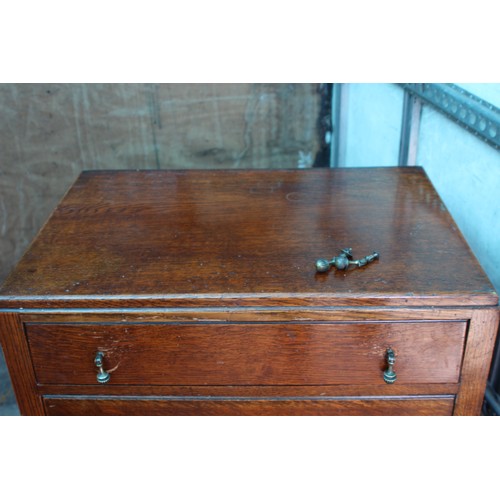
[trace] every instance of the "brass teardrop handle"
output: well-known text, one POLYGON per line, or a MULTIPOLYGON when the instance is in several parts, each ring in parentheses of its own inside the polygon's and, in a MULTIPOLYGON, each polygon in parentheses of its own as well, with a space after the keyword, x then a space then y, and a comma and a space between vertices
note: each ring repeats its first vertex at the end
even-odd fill
POLYGON ((97 367, 99 371, 98 372, 96 377, 98 382, 101 383, 107 383, 110 379, 110 373, 106 372, 103 367, 103 363, 104 353, 103 353, 99 351, 96 355, 94 361, 95 366, 97 367))
POLYGON ((395 355, 394 351, 389 347, 386 351, 386 360, 388 367, 383 373, 383 378, 386 383, 391 384, 395 382, 397 378, 397 376, 394 370, 395 359, 395 355))

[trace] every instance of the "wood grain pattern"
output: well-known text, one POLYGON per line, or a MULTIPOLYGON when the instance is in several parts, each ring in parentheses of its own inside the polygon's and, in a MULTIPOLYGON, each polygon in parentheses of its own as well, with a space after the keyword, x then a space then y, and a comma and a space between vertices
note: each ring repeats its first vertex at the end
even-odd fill
POLYGON ((44 410, 42 400, 36 393, 35 389, 36 385, 35 377, 30 359, 29 351, 21 322, 18 314, 0 313, 0 340, 5 356, 7 364, 11 377, 11 382, 15 392, 16 398, 21 414, 30 415, 40 415, 44 414, 44 410))
POLYGON ((166 386, 160 385, 136 386, 107 384, 83 385, 37 384, 37 394, 50 396, 59 395, 112 396, 130 396, 141 397, 164 396, 168 397, 177 396, 207 397, 214 396, 222 398, 243 398, 248 397, 281 398, 341 396, 400 396, 455 395, 459 389, 459 384, 442 384, 438 383, 426 384, 411 383, 407 384, 396 383, 392 384, 361 385, 351 384, 346 385, 302 386, 296 385, 292 386, 282 385, 277 386, 265 385, 252 386, 232 385, 208 385, 188 386, 176 385, 166 386))
POLYGON ((385 385, 382 374, 386 367, 385 354, 389 346, 396 352, 398 383, 458 383, 466 326, 463 322, 382 323, 364 322, 360 323, 314 324, 229 324, 225 325, 155 324, 28 324, 26 328, 33 362, 38 382, 48 384, 97 384, 93 360, 97 351, 104 352, 105 369, 112 372, 109 384, 143 385, 304 385, 353 384, 385 385))
POLYGON ((198 308, 191 308, 91 309, 74 310, 70 309, 48 310, 31 310, 20 314, 22 321, 26 323, 118 323, 123 322, 142 323, 212 323, 265 322, 301 322, 362 321, 414 321, 418 322, 431 321, 470 321, 475 309, 461 308, 417 308, 403 307, 399 308, 377 307, 274 307, 256 308, 252 307, 230 308, 198 308))
POLYGON ((194 416, 198 415, 209 416, 288 416, 361 416, 365 415, 378 416, 451 416, 454 400, 451 396, 432 399, 416 398, 386 399, 292 400, 252 400, 248 401, 228 400, 198 400, 126 399, 44 398, 47 415, 98 415, 118 416, 122 415, 181 416, 194 416))
POLYGON ((499 324, 499 309, 480 309, 474 311, 468 334, 466 350, 461 376, 461 388, 455 409, 455 415, 479 415, 482 404, 494 346, 499 324))
POLYGON ((287 305, 292 306, 327 305, 447 305, 460 306, 497 304, 498 297, 421 169, 375 168, 371 169, 323 169, 291 171, 88 172, 81 176, 0 292, 0 307, 56 307, 64 303, 66 307, 108 307, 112 303, 125 307, 143 306, 190 307, 216 306, 287 305), (314 261, 320 257, 333 257, 342 246, 352 246, 356 255, 365 255, 377 249, 382 257, 365 268, 319 275, 314 272, 314 261))
POLYGON ((0 334, 24 414, 125 414, 246 415, 441 414, 474 415, 479 413, 498 323, 498 297, 421 169, 374 168, 303 171, 91 172, 82 174, 0 291, 2 326, 0 334), (313 263, 319 257, 331 257, 343 246, 353 246, 356 257, 378 250, 382 258, 362 269, 317 275, 313 263), (388 346, 396 352, 397 383, 388 386, 382 378, 388 346), (111 372, 111 381, 104 385, 96 383, 95 351, 105 352, 105 369, 111 372))
POLYGON ((336 294, 334 301, 331 294, 283 294, 279 293, 265 294, 242 294, 161 295, 126 295, 122 296, 118 295, 97 297, 89 296, 0 296, 0 310, 13 311, 27 308, 31 310, 50 309, 54 308, 85 309, 90 305, 90 309, 100 308, 104 310, 109 309, 166 308, 194 308, 201 307, 205 308, 248 307, 288 307, 292 308, 305 307, 362 307, 366 306, 381 307, 387 306, 402 307, 403 304, 409 307, 424 307, 432 303, 438 303, 442 307, 453 307, 457 305, 472 307, 490 305, 494 305, 499 301, 496 295, 469 294, 420 296, 410 297, 402 295, 380 294, 360 294, 355 296, 347 294, 336 294))
POLYGON ((0 123, 0 283, 4 280, 68 188, 83 169, 128 169, 246 168, 295 168, 299 165, 310 166, 315 160, 322 138, 317 127, 321 102, 321 84, 254 83, 208 84, 55 83, 25 84, 0 84, 0 106, 3 118, 0 123))

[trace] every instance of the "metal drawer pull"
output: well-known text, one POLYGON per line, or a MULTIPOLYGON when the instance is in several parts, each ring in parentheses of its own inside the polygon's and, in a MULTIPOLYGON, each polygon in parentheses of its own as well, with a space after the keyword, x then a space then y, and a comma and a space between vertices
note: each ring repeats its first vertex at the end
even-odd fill
POLYGON ((96 377, 98 382, 101 383, 107 383, 110 379, 110 373, 106 372, 103 367, 103 362, 104 354, 101 352, 97 352, 97 353, 94 360, 95 365, 99 370, 99 372, 96 377))
POLYGON ((386 383, 391 384, 395 382, 397 378, 397 376, 393 368, 395 361, 395 354, 392 349, 388 348, 386 352, 386 359, 388 367, 383 373, 383 378, 386 383))
POLYGON ((375 252, 362 258, 363 259, 353 260, 352 252, 352 248, 345 248, 341 250, 340 254, 331 260, 323 259, 318 259, 315 264, 316 271, 320 273, 324 273, 328 271, 333 267, 339 270, 347 270, 352 265, 359 267, 362 267, 370 263, 379 258, 379 253, 375 252))

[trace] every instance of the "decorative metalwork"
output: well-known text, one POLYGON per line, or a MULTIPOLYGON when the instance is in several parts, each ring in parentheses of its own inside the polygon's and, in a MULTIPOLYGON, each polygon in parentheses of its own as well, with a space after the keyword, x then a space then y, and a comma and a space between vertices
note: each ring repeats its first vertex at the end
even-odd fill
POLYGON ((353 265, 358 267, 362 267, 379 258, 379 254, 375 252, 358 260, 352 260, 352 248, 344 248, 339 255, 330 260, 324 259, 318 259, 315 264, 316 271, 322 273, 329 271, 333 267, 339 270, 347 270, 349 266, 353 265))
POLYGON ((407 91, 421 98, 424 102, 429 104, 455 122, 482 139, 496 149, 500 149, 500 109, 457 86, 453 84, 406 83, 401 85, 407 91))
POLYGON ((97 352, 94 361, 95 366, 97 367, 99 371, 97 375, 97 381, 100 383, 107 383, 110 379, 110 373, 106 372, 103 367, 103 362, 104 354, 101 352, 97 352))
POLYGON ((397 378, 397 376, 393 368, 395 361, 395 355, 394 351, 389 347, 386 352, 386 359, 388 367, 383 373, 383 378, 386 383, 391 384, 395 382, 397 378))

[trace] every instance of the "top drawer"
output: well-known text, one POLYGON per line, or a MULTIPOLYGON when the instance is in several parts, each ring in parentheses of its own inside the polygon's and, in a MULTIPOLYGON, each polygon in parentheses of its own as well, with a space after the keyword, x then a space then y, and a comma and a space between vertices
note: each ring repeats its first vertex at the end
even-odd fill
POLYGON ((126 323, 100 324, 33 323, 25 324, 37 381, 44 384, 98 384, 94 359, 98 351, 104 353, 103 368, 111 374, 108 384, 141 385, 318 385, 341 384, 385 384, 382 373, 387 367, 385 358, 388 347, 395 351, 397 383, 458 383, 467 322, 451 321, 447 322, 383 322, 192 324, 126 323))

